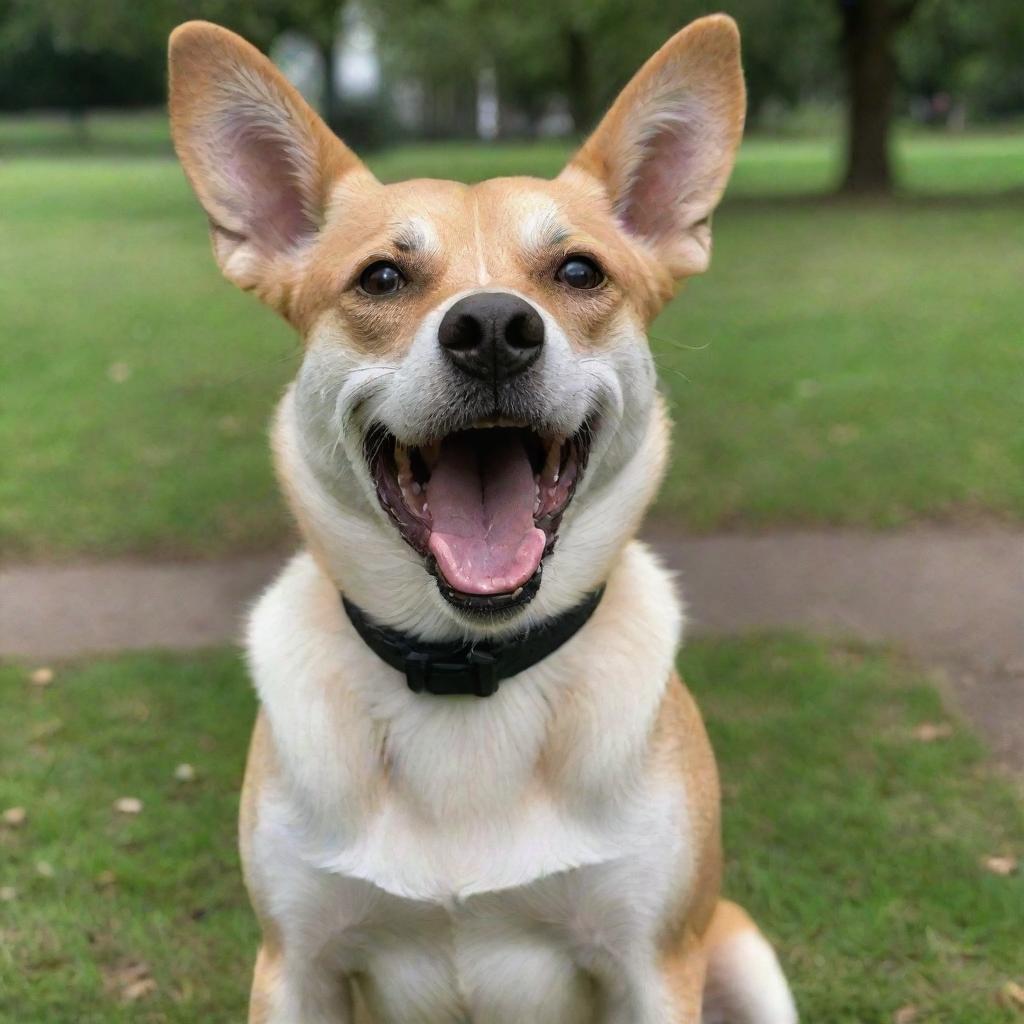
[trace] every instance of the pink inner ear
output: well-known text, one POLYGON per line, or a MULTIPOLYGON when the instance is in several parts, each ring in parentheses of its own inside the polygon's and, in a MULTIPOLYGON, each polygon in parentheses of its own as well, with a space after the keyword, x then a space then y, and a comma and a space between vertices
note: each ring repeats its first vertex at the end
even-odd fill
POLYGON ((691 126, 681 119, 674 119, 661 124, 655 132, 643 145, 643 154, 627 192, 621 215, 628 229, 641 236, 656 240, 668 234, 682 230, 684 226, 678 223, 679 211, 684 192, 691 192, 694 184, 692 177, 697 155, 691 126))
POLYGON ((244 225, 246 238, 265 251, 276 252, 291 248, 316 231, 318 226, 308 215, 299 176, 300 170, 281 139, 251 126, 240 130, 231 141, 226 172, 227 184, 231 191, 226 203, 244 225))

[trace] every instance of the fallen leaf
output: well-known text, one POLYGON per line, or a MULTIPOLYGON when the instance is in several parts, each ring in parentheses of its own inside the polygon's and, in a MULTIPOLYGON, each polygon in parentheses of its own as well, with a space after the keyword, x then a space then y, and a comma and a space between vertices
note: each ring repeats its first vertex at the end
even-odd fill
POLYGON ((27 812, 24 807, 17 806, 8 808, 3 812, 2 816, 3 824, 11 828, 18 828, 22 826, 27 819, 27 812))
POLYGON ((915 739, 921 742, 933 742, 939 740, 948 738, 953 735, 953 729, 951 724, 947 723, 939 723, 925 722, 915 727, 912 734, 915 739))
POLYGON ((124 961, 103 969, 105 989, 123 1002, 134 1002, 144 998, 157 991, 158 986, 150 974, 148 965, 140 961, 124 961))
POLYGON ((131 375, 131 368, 127 363, 119 361, 111 364, 108 368, 107 375, 112 382, 120 384, 128 380, 131 375))
POLYGON ((919 1011, 918 1007, 912 1004, 907 1004, 896 1011, 893 1018, 894 1024, 912 1024, 919 1019, 919 1011))
POLYGON ((54 877, 55 872, 52 864, 46 861, 38 861, 35 865, 36 871, 39 876, 49 879, 54 877))
POLYGON ((186 763, 182 763, 175 768, 174 777, 178 782, 188 783, 194 781, 196 777, 196 772, 194 767, 190 764, 186 763))
POLYGON ((97 875, 95 880, 97 885, 102 888, 109 888, 115 885, 117 881, 117 876, 112 870, 104 870, 97 875))
POLYGON ((122 999, 126 1002, 132 1002, 137 1001, 150 995, 157 990, 157 985, 154 979, 150 978, 143 978, 126 986, 121 993, 122 999))
POLYGON ((1006 982, 1002 988, 1000 994, 1000 998, 1004 1005, 1009 1007, 1018 1011, 1024 1011, 1024 987, 1016 982, 1011 980, 1006 982))
POLYGON ((17 898, 17 890, 12 886, 4 886, 0 888, 0 902, 10 902, 17 898))
POLYGON ((114 809, 119 813, 129 815, 136 815, 142 812, 143 807, 143 803, 139 798, 127 796, 120 798, 114 802, 114 809))
POLYGON ((982 859, 982 866, 991 873, 1001 876, 1008 876, 1013 874, 1018 870, 1019 862, 1016 857, 1009 855, 992 855, 982 859))
POLYGON ((32 685, 39 687, 44 687, 49 685, 53 680, 55 676, 53 669, 46 667, 40 667, 30 672, 29 679, 32 685))

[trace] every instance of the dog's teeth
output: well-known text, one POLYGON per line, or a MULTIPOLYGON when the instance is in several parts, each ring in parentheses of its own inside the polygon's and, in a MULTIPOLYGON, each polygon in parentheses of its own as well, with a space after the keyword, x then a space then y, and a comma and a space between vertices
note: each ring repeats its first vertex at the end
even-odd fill
POLYGON ((411 488, 412 493, 417 496, 421 493, 422 489, 421 485, 417 481, 413 481, 411 488))
POLYGON ((401 484, 412 477, 411 464, 407 448, 396 443, 395 454, 395 458, 398 478, 401 484))
POLYGON ((558 442, 553 442, 548 448, 545 463, 541 473, 542 480, 554 479, 557 482, 561 459, 561 444, 558 442))

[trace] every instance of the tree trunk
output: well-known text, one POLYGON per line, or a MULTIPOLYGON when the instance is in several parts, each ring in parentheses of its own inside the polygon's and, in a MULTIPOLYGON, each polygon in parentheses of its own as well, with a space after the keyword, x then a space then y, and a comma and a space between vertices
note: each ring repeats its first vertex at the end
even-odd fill
POLYGON ((839 0, 842 22, 842 48, 846 75, 847 95, 846 166, 842 187, 843 192, 860 193, 883 193, 892 190, 893 180, 890 141, 894 94, 897 81, 897 69, 893 46, 896 31, 912 12, 917 0, 903 0, 902 4, 890 0, 839 0))
POLYGON ((326 124, 333 129, 337 128, 338 114, 334 75, 334 67, 335 47, 333 38, 317 40, 323 64, 323 75, 321 109, 320 113, 326 124))
POLYGON ((592 65, 589 42, 584 31, 570 26, 565 32, 566 54, 568 63, 566 89, 570 112, 576 133, 581 134, 595 128, 596 113, 594 109, 592 65))

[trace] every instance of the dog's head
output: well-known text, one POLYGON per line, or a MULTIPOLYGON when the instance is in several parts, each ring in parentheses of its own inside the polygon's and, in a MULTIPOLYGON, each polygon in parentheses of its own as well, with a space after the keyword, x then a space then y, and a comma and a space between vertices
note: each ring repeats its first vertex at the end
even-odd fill
POLYGON ((599 582, 654 494, 665 459, 667 433, 645 329, 680 280, 707 268, 711 217, 729 176, 742 131, 744 98, 737 29, 729 17, 714 16, 695 22, 672 38, 637 73, 584 146, 555 180, 507 177, 471 186, 428 179, 383 186, 324 124, 265 57, 233 33, 203 22, 186 23, 170 39, 171 111, 177 153, 210 221, 214 252, 225 276, 281 313, 305 338, 305 356, 297 378, 282 403, 275 432, 276 461, 290 502, 313 550, 356 601, 397 625, 474 633, 563 611, 599 582))

